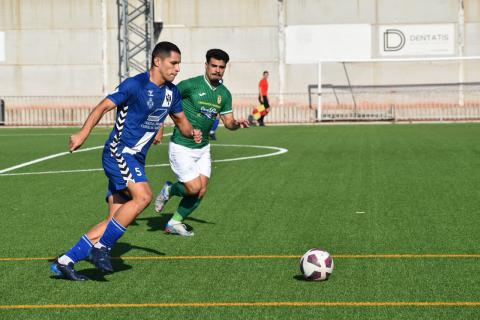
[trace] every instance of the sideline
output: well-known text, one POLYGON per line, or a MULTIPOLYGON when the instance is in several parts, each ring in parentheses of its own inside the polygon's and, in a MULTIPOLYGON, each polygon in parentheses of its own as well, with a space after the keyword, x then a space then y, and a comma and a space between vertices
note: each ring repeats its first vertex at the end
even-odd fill
MULTIPOLYGON (((227 255, 211 256, 207 255, 205 256, 132 256, 112 257, 112 259, 120 260, 237 260, 260 259, 300 259, 302 255, 227 255)), ((480 258, 480 254, 340 254, 331 256, 335 259, 427 259, 457 259, 462 258, 466 259, 473 258, 475 259, 480 258)), ((34 261, 53 260, 57 257, 0 257, 0 261, 34 261)))
POLYGON ((480 301, 445 301, 423 302, 412 301, 398 302, 389 301, 379 302, 350 302, 334 301, 330 302, 312 301, 306 302, 203 302, 181 303, 147 303, 131 304, 121 303, 115 304, 111 303, 101 304, 57 304, 35 305, 0 305, 0 309, 69 309, 92 308, 177 308, 182 307, 186 308, 191 307, 272 307, 480 307, 480 301))

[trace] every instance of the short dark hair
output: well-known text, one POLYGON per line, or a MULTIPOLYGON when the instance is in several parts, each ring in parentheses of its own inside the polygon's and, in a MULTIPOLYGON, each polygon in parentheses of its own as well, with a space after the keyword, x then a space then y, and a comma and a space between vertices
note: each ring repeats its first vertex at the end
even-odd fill
POLYGON ((212 57, 213 58, 219 60, 221 60, 228 64, 229 60, 229 55, 224 51, 220 49, 211 49, 207 51, 206 56, 206 62, 208 63, 212 57))
POLYGON ((270 73, 266 70, 263 72, 263 75, 268 74, 270 73))
POLYGON ((159 57, 163 58, 170 57, 172 51, 181 54, 181 52, 179 48, 174 44, 170 42, 166 41, 162 41, 162 42, 157 43, 152 52, 151 60, 151 64, 154 65, 154 59, 155 57, 159 57))

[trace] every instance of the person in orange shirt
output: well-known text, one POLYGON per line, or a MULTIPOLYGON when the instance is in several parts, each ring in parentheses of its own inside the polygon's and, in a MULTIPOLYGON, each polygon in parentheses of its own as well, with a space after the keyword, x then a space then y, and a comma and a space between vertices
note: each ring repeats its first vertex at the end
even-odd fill
POLYGON ((264 118, 269 111, 270 105, 269 107, 268 94, 268 80, 269 72, 264 70, 263 75, 263 76, 259 83, 259 100, 260 104, 263 104, 265 108, 265 114, 261 116, 258 120, 259 125, 261 126, 265 126, 264 122, 264 118))

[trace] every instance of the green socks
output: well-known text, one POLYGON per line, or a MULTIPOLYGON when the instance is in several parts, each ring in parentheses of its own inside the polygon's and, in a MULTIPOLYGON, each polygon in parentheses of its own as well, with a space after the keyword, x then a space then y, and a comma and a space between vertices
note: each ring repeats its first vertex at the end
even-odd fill
POLYGON ((187 196, 187 194, 184 183, 177 181, 177 182, 173 184, 170 188, 170 195, 179 196, 179 197, 183 197, 187 196))
POLYGON ((178 181, 172 185, 170 191, 170 196, 178 196, 182 198, 177 209, 172 218, 172 220, 181 222, 193 212, 199 205, 202 199, 196 196, 189 196, 186 191, 184 183, 178 181))
POLYGON ((178 219, 175 219, 175 215, 179 214, 180 215, 182 219, 178 221, 181 221, 190 215, 199 205, 202 199, 203 198, 199 198, 196 196, 185 196, 180 202, 174 216, 174 220, 178 219))

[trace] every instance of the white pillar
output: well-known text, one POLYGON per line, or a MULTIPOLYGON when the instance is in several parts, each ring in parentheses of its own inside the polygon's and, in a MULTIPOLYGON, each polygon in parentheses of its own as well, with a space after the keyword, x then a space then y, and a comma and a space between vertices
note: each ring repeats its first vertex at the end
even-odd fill
POLYGON ((279 90, 279 104, 282 105, 284 104, 285 80, 285 17, 284 0, 277 0, 278 8, 278 68, 279 90))
POLYGON ((322 62, 320 61, 318 61, 318 74, 317 78, 318 78, 317 84, 318 82, 317 97, 318 97, 317 104, 317 121, 320 122, 322 121, 322 62))
MULTIPOLYGON (((457 31, 458 39, 457 43, 458 47, 458 57, 464 57, 464 38, 465 30, 464 7, 464 0, 458 0, 458 27, 457 31)), ((459 63, 458 76, 458 83, 464 83, 464 60, 460 59, 459 63)), ((459 90, 459 94, 458 103, 460 107, 464 107, 464 89, 462 84, 460 84, 459 90)))
POLYGON ((108 92, 108 53, 107 48, 108 37, 107 26, 107 3, 106 5, 107 0, 101 0, 101 28, 102 50, 102 71, 103 75, 102 90, 102 94, 106 96, 108 92))

